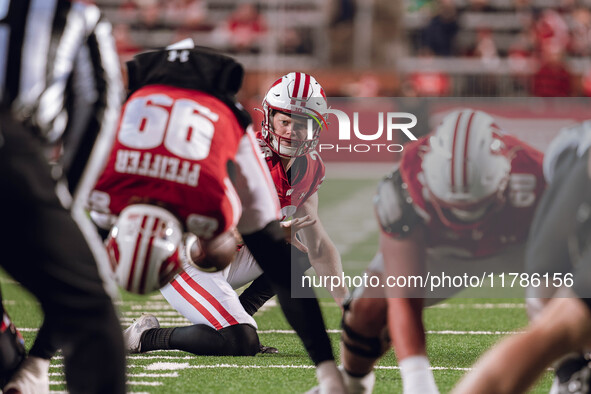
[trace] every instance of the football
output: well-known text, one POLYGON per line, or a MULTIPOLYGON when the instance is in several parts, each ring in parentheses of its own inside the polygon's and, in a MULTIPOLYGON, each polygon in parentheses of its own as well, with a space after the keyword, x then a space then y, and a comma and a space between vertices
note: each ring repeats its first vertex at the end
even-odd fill
POLYGON ((237 249, 236 239, 230 230, 210 240, 206 240, 198 239, 190 246, 189 253, 192 263, 199 269, 205 272, 216 272, 224 269, 234 260, 237 249))

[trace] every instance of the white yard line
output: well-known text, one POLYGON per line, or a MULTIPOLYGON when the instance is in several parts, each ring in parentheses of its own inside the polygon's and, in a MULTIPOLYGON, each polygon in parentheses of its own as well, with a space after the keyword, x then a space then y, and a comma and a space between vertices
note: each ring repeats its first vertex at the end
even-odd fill
POLYGON ((443 303, 431 306, 428 308, 441 309, 523 309, 526 305, 523 303, 494 303, 472 304, 457 304, 443 303))
POLYGON ((132 374, 128 373, 127 376, 133 378, 175 378, 179 376, 180 375, 176 372, 172 372, 174 373, 142 373, 132 374))
MULTIPOLYGON (((163 384, 162 382, 156 381, 127 381, 126 384, 128 385, 149 386, 162 386, 163 384)), ((65 385, 67 381, 63 380, 61 381, 50 381, 49 383, 50 387, 52 385, 65 385)))
MULTIPOLYGON (((136 318, 141 316, 143 312, 144 311, 148 309, 144 309, 136 308, 139 310, 126 311, 122 313, 123 316, 132 318, 136 318)), ((176 310, 172 309, 173 310, 167 310, 169 309, 163 310, 161 309, 154 313, 155 315, 162 316, 179 316, 179 314, 176 310)))
MULTIPOLYGON (((472 309, 480 310, 493 309, 521 309, 525 308, 525 303, 490 303, 468 304, 459 304, 443 303, 428 307, 432 309, 472 309)), ((175 311, 169 312, 158 312, 154 314, 159 320, 163 327, 171 327, 192 324, 188 320, 181 316, 175 311)), ((428 331, 428 333, 439 335, 502 335, 509 334, 512 332, 500 331, 460 331, 444 330, 442 331, 428 331)), ((120 319, 124 325, 129 325, 142 314, 140 312, 123 312, 123 315, 120 319)), ((259 330, 258 332, 262 334, 270 334, 274 333, 283 334, 295 334, 294 330, 259 330)), ((264 305, 261 311, 265 311, 278 305, 274 298, 264 305)), ((22 327, 18 329, 22 332, 27 332, 36 333, 39 328, 32 328, 22 327)), ((332 302, 320 303, 324 306, 337 306, 332 302)), ((328 330, 329 333, 341 333, 339 329, 328 330)))
POLYGON ((166 356, 158 355, 157 353, 153 353, 150 355, 130 355, 126 357, 131 360, 185 360, 195 360, 196 356, 192 355, 182 356, 166 356))
MULTIPOLYGON (((518 333, 515 331, 466 331, 444 330, 439 331, 435 330, 426 331, 427 334, 444 335, 505 335, 509 334, 518 333)), ((295 330, 259 330, 258 333, 261 334, 295 334, 295 330)), ((330 329, 326 331, 331 334, 337 333, 341 333, 341 329, 330 329)))
MULTIPOLYGON (((444 330, 430 330, 425 333, 436 335, 504 335, 516 333, 520 331, 476 331, 444 330)), ((284 334, 295 335, 295 330, 259 330, 258 333, 261 334, 284 334)), ((326 331, 330 334, 337 334, 341 333, 341 329, 329 329, 326 331)), ((53 358, 56 359, 60 358, 62 356, 57 356, 53 358)), ((31 329, 30 328, 31 332, 35 329, 31 329)))
MULTIPOLYGON (((168 305, 167 301, 164 298, 160 293, 155 293, 155 295, 149 297, 151 298, 146 301, 142 300, 141 305, 151 306, 154 305, 168 305)), ((123 301, 119 300, 114 302, 116 306, 133 306, 131 307, 138 305, 138 301, 123 301)))
MULTIPOLYGON (((311 365, 249 365, 227 364, 201 365, 191 365, 188 363, 162 363, 158 362, 146 366, 146 370, 168 370, 173 369, 177 370, 188 369, 216 369, 220 368, 237 369, 315 369, 315 366, 311 365)), ((448 367, 440 367, 436 366, 429 368, 433 370, 453 370, 468 371, 472 368, 448 367)), ((376 366, 375 369, 380 370, 398 370, 399 366, 376 366)))
MULTIPOLYGON (((62 369, 64 366, 64 364, 59 364, 53 363, 48 367, 51 369, 62 369)), ((133 364, 127 363, 126 366, 129 369, 138 368, 144 366, 139 366, 135 364, 133 364)), ((63 357, 61 356, 56 356, 52 359, 63 359, 63 357)))
POLYGON ((163 384, 162 382, 156 381, 127 381, 126 384, 129 385, 149 386, 162 386, 163 384))
POLYGON ((149 305, 139 304, 133 305, 130 307, 131 311, 148 311, 146 310, 153 311, 176 311, 173 307, 168 304, 164 302, 162 303, 155 304, 149 305))
POLYGON ((521 331, 463 331, 445 330, 440 331, 426 331, 427 334, 442 335, 508 335, 512 334, 521 333, 521 331))
MULTIPOLYGON (((167 327, 184 326, 193 324, 190 321, 183 317, 173 317, 175 318, 167 317, 162 317, 157 316, 159 322, 162 327, 167 327)), ((135 317, 124 317, 120 318, 120 322, 126 326, 132 324, 139 316, 135 317)))
MULTIPOLYGON (((442 304, 437 304, 427 307, 430 309, 524 309, 527 305, 524 303, 485 303, 463 304, 441 303, 442 304)), ((321 307, 336 307, 341 308, 333 301, 328 301, 324 302, 320 301, 319 303, 321 307)))

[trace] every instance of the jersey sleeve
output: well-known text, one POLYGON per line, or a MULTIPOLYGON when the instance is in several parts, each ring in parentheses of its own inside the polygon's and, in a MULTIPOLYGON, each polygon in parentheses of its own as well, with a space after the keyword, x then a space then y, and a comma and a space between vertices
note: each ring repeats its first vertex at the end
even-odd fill
POLYGON ((230 57, 208 48, 200 47, 183 49, 162 49, 138 54, 130 61, 126 63, 128 72, 128 88, 131 93, 147 85, 165 85, 205 92, 219 99, 230 108, 241 126, 245 129, 252 123, 251 115, 234 97, 241 87, 244 76, 244 70, 241 64, 230 57))
POLYGON ((413 206, 412 199, 407 191, 408 187, 403 181, 398 169, 380 182, 374 200, 374 207, 378 222, 383 232, 395 238, 405 238, 411 233, 412 229, 421 224, 423 220, 419 215, 413 206))

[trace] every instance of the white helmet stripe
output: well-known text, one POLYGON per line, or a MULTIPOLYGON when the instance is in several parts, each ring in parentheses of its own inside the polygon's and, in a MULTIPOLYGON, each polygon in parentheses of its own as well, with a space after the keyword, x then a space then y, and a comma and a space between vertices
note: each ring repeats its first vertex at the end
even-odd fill
POLYGON ((452 191, 455 192, 465 192, 468 185, 467 171, 469 134, 472 120, 475 112, 470 110, 459 112, 454 132, 451 181, 452 191))
POLYGON ((147 220, 147 216, 144 216, 141 223, 140 230, 136 239, 135 246, 132 259, 131 260, 131 266, 128 271, 128 279, 126 289, 130 290, 132 287, 135 271, 136 262, 140 243, 141 243, 143 231, 147 220))
POLYGON ((306 74, 303 74, 305 78, 304 79, 304 83, 303 87, 302 98, 306 99, 308 98, 310 82, 310 75, 306 74))
POLYGON ((468 192, 468 178, 467 173, 468 153, 469 139, 471 128, 472 121, 476 112, 472 111, 467 123, 465 138, 464 149, 462 156, 463 167, 462 182, 464 192, 468 192))
POLYGON ((458 112, 457 119, 455 125, 453 137, 452 147, 451 168, 450 166, 451 176, 451 190, 455 192, 456 188, 456 174, 457 170, 456 159, 458 156, 456 150, 458 145, 458 137, 459 127, 463 112, 458 112))
POLYGON ((154 224, 152 228, 148 242, 147 250, 146 255, 144 261, 140 283, 140 293, 145 293, 145 287, 147 280, 148 275, 153 276, 154 273, 148 271, 152 271, 157 267, 152 267, 150 261, 154 236, 158 227, 160 223, 160 218, 155 218, 154 224))
POLYGON ((179 221, 172 213, 160 207, 142 204, 133 204, 123 209, 109 235, 107 247, 115 265, 114 271, 117 284, 128 291, 140 294, 148 293, 161 287, 163 282, 170 280, 171 276, 165 274, 165 270, 172 273, 181 270, 181 262, 176 257, 177 249, 182 240, 183 230, 179 221))
MULTIPOLYGON (((137 244, 136 246, 138 251, 137 255, 137 259, 134 264, 136 268, 133 273, 132 292, 139 292, 141 281, 143 269, 145 265, 145 260, 149 245, 150 237, 142 236, 140 241, 138 238, 139 248, 137 244)), ((145 216, 142 228, 141 232, 146 236, 146 229, 152 228, 155 218, 152 216, 145 216)))

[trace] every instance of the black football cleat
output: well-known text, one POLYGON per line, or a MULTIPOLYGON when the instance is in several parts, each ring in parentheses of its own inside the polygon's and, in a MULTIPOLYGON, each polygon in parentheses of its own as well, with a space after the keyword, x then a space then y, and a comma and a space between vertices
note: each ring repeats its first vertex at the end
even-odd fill
POLYGON ((277 348, 268 346, 260 345, 259 352, 257 353, 266 354, 278 354, 279 352, 277 348))

